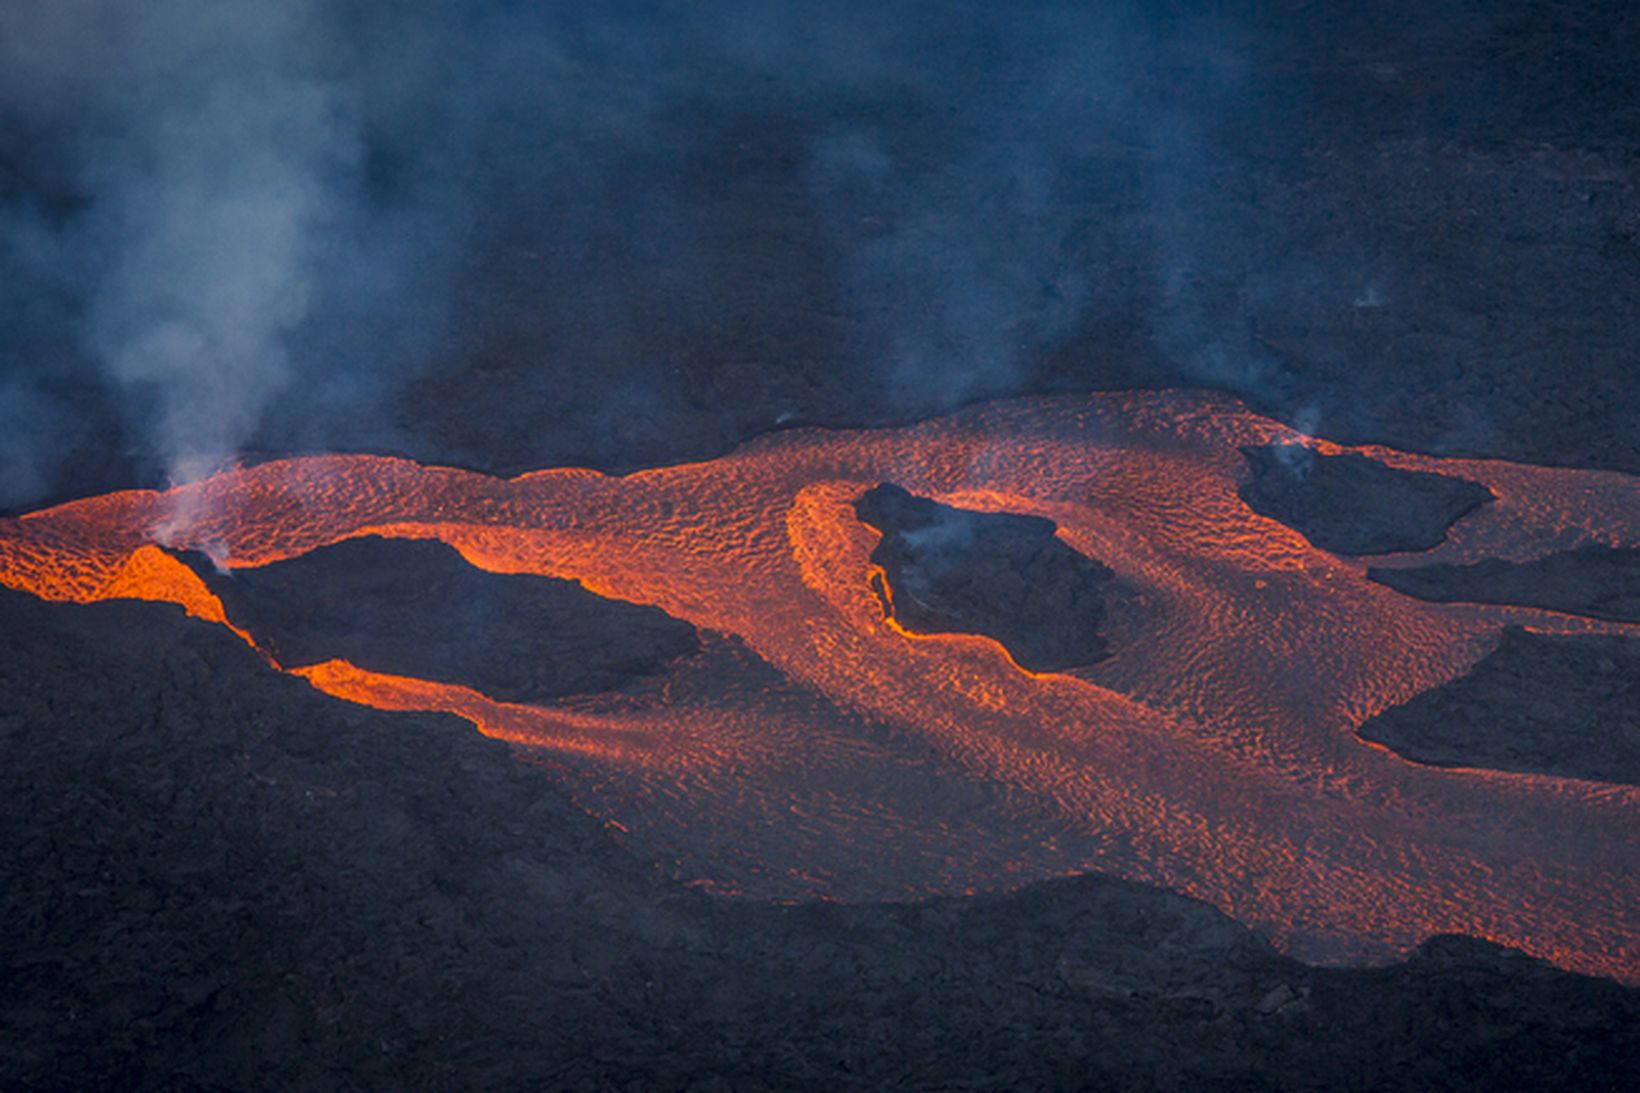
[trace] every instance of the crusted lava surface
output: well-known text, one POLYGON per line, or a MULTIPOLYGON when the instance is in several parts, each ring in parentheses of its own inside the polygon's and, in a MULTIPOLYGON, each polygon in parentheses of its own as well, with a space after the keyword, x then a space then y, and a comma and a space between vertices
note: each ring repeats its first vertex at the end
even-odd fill
POLYGON ((0 913, 3 917, 0 1084, 8 1088, 948 1088, 964 1085, 1129 1088, 1619 1088, 1640 1059, 1640 991, 1558 970, 1483 941, 1436 937, 1394 966, 1350 970, 1315 968, 1279 955, 1254 934, 1199 902, 1133 883, 1084 876, 1003 894, 912 903, 776 905, 712 898, 666 883, 562 797, 551 778, 449 716, 379 712, 336 701, 273 671, 230 634, 153 604, 54 605, 0 589, 0 845, 0 913))
POLYGON ((696 649, 695 628, 654 608, 599 597, 572 581, 522 574, 495 574, 470 566, 455 549, 435 541, 385 539, 367 536, 324 547, 297 558, 224 574, 197 552, 184 557, 220 599, 234 623, 254 633, 262 646, 287 668, 343 659, 366 670, 464 685, 503 702, 536 702, 576 693, 606 690, 637 674, 647 674, 696 649))
POLYGON ((1532 606, 1613 621, 1640 622, 1640 551, 1590 544, 1557 553, 1523 563, 1488 558, 1470 565, 1443 564, 1402 568, 1369 568, 1368 577, 1408 595, 1435 602, 1470 602, 1532 606))
POLYGON ((1055 537, 1055 522, 1042 517, 976 512, 941 504, 885 482, 864 493, 854 507, 859 518, 883 534, 870 559, 883 570, 877 587, 887 613, 908 630, 920 633, 978 633, 997 639, 1021 666, 1034 671, 1054 671, 1094 663, 1108 655, 1108 644, 1098 631, 1105 615, 1104 594, 1114 575, 1108 567, 1077 552, 1055 537))
MULTIPOLYGON (((1638 902, 1629 863, 1632 787, 1429 768, 1354 738, 1362 718, 1458 677, 1495 646, 1502 620, 1519 617, 1543 632, 1589 633, 1589 619, 1425 604, 1366 580, 1364 566, 1313 546, 1239 500, 1243 448, 1273 444, 1291 431, 1211 394, 1138 394, 1008 402, 898 430, 797 432, 721 460, 613 477, 566 467, 507 480, 393 459, 329 456, 260 463, 164 493, 129 490, 5 522, 0 547, 6 583, 52 600, 139 598, 177 603, 201 621, 225 622, 224 608, 194 572, 152 543, 154 531, 191 520, 185 542, 241 568, 269 565, 361 534, 438 538, 486 570, 575 580, 602 595, 655 607, 698 628, 703 650, 643 685, 541 705, 497 703, 465 687, 380 674, 335 661, 295 671, 327 694, 382 709, 451 711, 552 769, 570 794, 675 879, 717 893, 771 899, 904 899, 990 889, 1087 870, 1170 887, 1233 914, 1292 956, 1324 961, 1388 962, 1433 934, 1462 933, 1516 946, 1570 970, 1633 979, 1638 902), (1025 672, 993 638, 961 633, 921 637, 884 618, 869 556, 884 538, 854 510, 864 491, 885 480, 954 506, 1052 519, 1058 539, 1116 572, 1107 620, 1117 655, 1076 674, 1025 672)), ((1396 467, 1479 481, 1500 498, 1455 533, 1452 561, 1561 542, 1572 521, 1625 546, 1640 543, 1640 482, 1607 474, 1363 450, 1396 467)))
POLYGON ((1238 492, 1251 509, 1297 530, 1316 546, 1339 554, 1360 555, 1427 550, 1439 545, 1454 522, 1494 498, 1491 492, 1477 483, 1449 476, 1393 468, 1361 455, 1320 455, 1299 444, 1276 444, 1242 449, 1252 475, 1238 492))
POLYGON ((1604 636, 1549 636, 1514 627, 1505 629, 1499 647, 1465 675, 1366 720, 1358 734, 1415 761, 1446 766, 1484 767, 1640 785, 1640 640, 1604 636))

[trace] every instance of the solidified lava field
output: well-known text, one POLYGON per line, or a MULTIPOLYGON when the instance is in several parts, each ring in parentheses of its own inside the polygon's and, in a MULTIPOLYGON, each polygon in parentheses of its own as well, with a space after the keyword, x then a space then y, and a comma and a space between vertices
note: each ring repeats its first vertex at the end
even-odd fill
POLYGON ((1147 392, 1007 401, 898 429, 776 433, 716 459, 617 476, 555 468, 507 479, 377 456, 318 456, 261 463, 167 492, 127 490, 0 522, 0 582, 50 600, 164 599, 257 643, 171 549, 202 550, 231 572, 276 563, 357 536, 443 540, 480 570, 573 579, 601 597, 655 607, 697 628, 701 646, 649 680, 538 705, 499 702, 469 687, 370 672, 342 660, 278 665, 331 695, 380 709, 454 712, 543 767, 630 848, 693 887, 766 899, 869 900, 1014 888, 1038 878, 1091 871, 1165 887, 1210 903, 1302 959, 1326 963, 1387 962, 1434 934, 1461 933, 1516 947, 1569 970, 1640 981, 1640 882, 1634 873, 1636 788, 1532 774, 1420 766, 1355 735, 1364 719, 1462 675, 1495 648, 1506 624, 1546 634, 1636 634, 1634 626, 1539 608, 1418 602, 1367 578, 1368 566, 1529 560, 1584 543, 1640 546, 1640 481, 1617 473, 1415 455, 1374 446, 1347 449, 1302 435, 1221 395, 1147 392), (884 614, 869 557, 879 535, 853 511, 862 493, 885 480, 954 507, 1050 518, 1064 544, 1110 568, 1127 592, 1107 624, 1112 656, 1084 669, 1033 674, 984 635, 910 633, 884 614), (1331 554, 1242 501, 1243 447, 1284 443, 1479 483, 1496 499, 1463 516, 1432 551, 1361 559, 1331 554))

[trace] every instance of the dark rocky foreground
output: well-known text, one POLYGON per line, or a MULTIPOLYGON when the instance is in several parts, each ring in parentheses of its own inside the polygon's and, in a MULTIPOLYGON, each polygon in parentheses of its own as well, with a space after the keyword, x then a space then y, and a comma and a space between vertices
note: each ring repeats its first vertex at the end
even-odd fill
POLYGON ((1433 939, 1403 964, 1373 970, 1318 970, 1280 956, 1243 928, 1192 900, 1096 877, 1046 883, 1013 894, 902 905, 785 907, 716 900, 666 885, 562 799, 551 779, 450 717, 382 714, 336 702, 268 669, 229 635, 152 604, 52 605, 0 591, 0 1087, 51 1089, 427 1088, 710 1089, 817 1088, 1622 1089, 1640 1066, 1640 991, 1559 971, 1476 940, 1433 939))
POLYGON ((1445 564, 1403 568, 1368 568, 1368 577, 1408 595, 1436 602, 1471 602, 1531 606, 1614 621, 1640 622, 1640 550, 1614 548, 1598 544, 1589 544, 1521 564, 1493 558, 1463 566, 1445 564))
POLYGON ((877 588, 886 612, 908 629, 920 633, 977 632, 997 639, 1021 666, 1034 671, 1054 671, 1094 663, 1109 654, 1099 628, 1105 614, 1104 592, 1115 575, 1108 567, 1073 550, 1055 536, 1055 522, 1039 517, 963 510, 914 495, 894 484, 884 482, 863 494, 854 507, 860 519, 883 533, 870 558, 886 574, 886 587, 877 588))
POLYGON ((1462 677, 1418 695, 1365 721, 1357 733, 1418 762, 1550 774, 1640 785, 1640 641, 1618 637, 1541 635, 1511 626, 1505 629, 1498 648, 1462 677))
POLYGON ((1295 443, 1241 449, 1250 467, 1250 478, 1239 488, 1239 495, 1254 511, 1292 527, 1317 547, 1340 554, 1363 555, 1427 550, 1440 545, 1453 522, 1494 498, 1488 489, 1472 481, 1449 476, 1400 470, 1359 455, 1324 456, 1295 443))
POLYGON ((306 666, 339 657, 368 670, 465 685, 500 701, 537 702, 579 692, 605 690, 634 675, 650 672, 696 648, 694 628, 654 608, 605 599, 572 582, 530 575, 489 573, 467 564, 453 548, 436 541, 390 540, 371 536, 341 542, 283 562, 222 575, 207 558, 193 553, 184 557, 224 604, 230 619, 253 634, 261 646, 287 667, 306 666))

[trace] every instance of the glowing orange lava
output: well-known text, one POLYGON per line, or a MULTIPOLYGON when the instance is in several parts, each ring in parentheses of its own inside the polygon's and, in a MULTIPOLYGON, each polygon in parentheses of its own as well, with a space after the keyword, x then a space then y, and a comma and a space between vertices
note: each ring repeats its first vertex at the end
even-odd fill
MULTIPOLYGON (((158 527, 178 546, 208 547, 235 568, 260 566, 360 534, 442 539, 484 570, 573 578, 600 595, 656 606, 702 629, 702 651, 659 679, 542 708, 497 702, 466 688, 370 673, 341 661, 291 668, 333 696, 381 708, 452 711, 560 771, 575 797, 689 882, 766 897, 871 898, 1011 885, 1049 875, 1090 869, 1163 885, 1211 902, 1301 957, 1331 961, 1388 959, 1435 932, 1462 932, 1517 946, 1568 968, 1640 981, 1640 880, 1635 872, 1640 791, 1571 779, 1415 766, 1353 734, 1364 717, 1469 670, 1511 621, 1547 631, 1636 633, 1640 629, 1520 608, 1422 604, 1365 579, 1366 560, 1335 557, 1246 508, 1236 495, 1241 446, 1293 439, 1338 452, 1217 396, 1170 392, 1013 401, 902 429, 774 434, 717 460, 612 477, 585 470, 545 470, 509 480, 375 456, 323 456, 259 464, 174 491, 111 493, 0 523, 0 582, 46 598, 84 602, 119 597, 175 601, 203 620, 225 623, 222 607, 194 575, 152 544, 158 527), (958 507, 1049 516, 1069 545, 1110 565, 1131 595, 1112 617, 1114 657, 1074 674, 1029 674, 985 637, 911 635, 883 619, 868 557, 878 535, 851 511, 861 491, 884 479, 958 507)), ((1624 475, 1417 456, 1372 446, 1350 449, 1400 467, 1461 475, 1488 485, 1499 499, 1462 520, 1442 547, 1416 560, 1527 559, 1590 540, 1640 546, 1640 481, 1624 475)))

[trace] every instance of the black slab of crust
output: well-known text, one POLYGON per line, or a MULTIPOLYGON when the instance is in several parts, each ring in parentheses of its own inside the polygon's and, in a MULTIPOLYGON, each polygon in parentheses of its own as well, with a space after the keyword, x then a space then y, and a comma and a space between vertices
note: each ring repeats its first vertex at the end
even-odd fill
POLYGON ((1465 566, 1443 564, 1408 568, 1369 568, 1367 577, 1412 597, 1437 602, 1464 602, 1521 605, 1616 621, 1640 622, 1640 550, 1615 548, 1599 544, 1589 544, 1521 564, 1492 558, 1465 566))
POLYGON ((231 620, 248 630, 282 665, 300 666, 340 657, 368 670, 465 685, 500 701, 539 702, 574 693, 604 690, 632 675, 650 672, 697 647, 693 627, 654 608, 605 599, 572 582, 529 575, 494 574, 469 566, 453 548, 439 542, 366 537, 338 543, 287 561, 222 575, 200 555, 185 558, 223 601, 231 620))
POLYGON ((962 510, 913 495, 897 485, 883 483, 864 493, 854 507, 859 518, 884 534, 870 557, 886 574, 886 586, 877 589, 887 612, 908 629, 920 633, 978 633, 997 639, 1021 666, 1034 671, 1053 671, 1093 663, 1108 655, 1107 644, 1098 631, 1105 614, 1104 591, 1114 575, 1106 566, 1071 549, 1055 536, 1056 525, 1046 518, 962 510))
POLYGON ((1240 497, 1254 511, 1296 529, 1315 546, 1338 554, 1359 555, 1428 550, 1440 544, 1452 523, 1494 497, 1488 489, 1469 480, 1430 473, 1399 470, 1359 455, 1324 456, 1295 443, 1242 448, 1252 474, 1239 490, 1240 497))
POLYGON ((0 588, 0 1033, 0 1088, 852 1088, 1621 1089, 1640 1055, 1640 991, 1560 971, 1478 940, 1434 938, 1402 964, 1365 970, 1313 968, 1276 954, 1255 935, 1204 904, 1140 885, 1094 877, 1048 882, 1009 894, 905 904, 780 906, 710 898, 666 884, 565 802, 551 778, 450 716, 384 713, 332 700, 268 668, 234 638, 165 604, 49 605, 0 588))
POLYGON ((1556 775, 1640 785, 1640 641, 1618 637, 1538 635, 1513 627, 1505 630, 1498 648, 1466 675, 1368 719, 1357 731, 1364 738, 1384 745, 1407 758, 1432 765, 1476 767, 1556 775))

